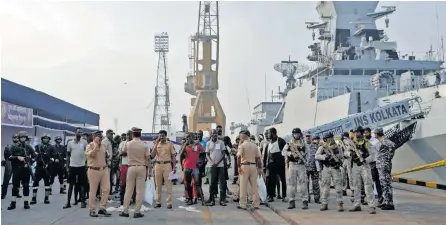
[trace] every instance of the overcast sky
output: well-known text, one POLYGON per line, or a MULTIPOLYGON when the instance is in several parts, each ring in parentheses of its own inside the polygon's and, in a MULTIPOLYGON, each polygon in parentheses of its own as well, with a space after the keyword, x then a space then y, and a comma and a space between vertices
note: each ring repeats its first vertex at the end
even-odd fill
MULTIPOLYGON (((41 2, 12 0, 2 2, 0 7, 1 47, 1 77, 47 93, 101 115, 101 129, 114 128, 113 118, 119 118, 118 133, 134 126, 142 127, 147 133, 151 131, 157 58, 153 48, 153 37, 155 33, 168 32, 170 39, 170 51, 168 55, 168 73, 170 80, 172 122, 176 130, 181 129, 181 114, 189 114, 190 95, 183 92, 189 66, 188 57, 189 36, 196 32, 198 15, 198 2, 41 2)), ((311 32, 305 28, 304 21, 318 21, 318 15, 315 10, 316 2, 220 2, 220 63, 219 80, 221 88, 218 95, 226 113, 228 126, 231 121, 240 122, 249 122, 251 109, 261 101, 265 100, 264 75, 267 74, 267 94, 270 101, 271 90, 285 85, 285 79, 272 69, 274 64, 288 58, 307 64, 306 56, 310 53, 308 47, 312 42, 311 32)), ((401 52, 420 54, 427 51, 432 43, 435 51, 438 45, 438 34, 446 36, 446 2, 383 2, 379 5, 397 5, 397 12, 390 16, 390 26, 386 31, 390 39, 398 41, 398 47, 401 52), (438 11, 439 30, 437 28, 436 7, 438 11)), ((379 20, 378 28, 385 28, 384 20, 379 20)))

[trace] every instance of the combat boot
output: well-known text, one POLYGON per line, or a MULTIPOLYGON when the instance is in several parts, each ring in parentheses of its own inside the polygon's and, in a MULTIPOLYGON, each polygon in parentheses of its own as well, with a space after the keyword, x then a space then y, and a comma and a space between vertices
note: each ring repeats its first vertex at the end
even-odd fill
POLYGON ((343 204, 344 203, 337 203, 338 212, 343 212, 344 211, 343 204))
POLYGON ((30 205, 29 205, 28 201, 24 201, 24 209, 30 209, 30 205))
POLYGON ((143 216, 145 215, 140 212, 136 213, 134 213, 133 218, 138 218, 145 217, 143 216))
POLYGON ((369 211, 369 214, 376 214, 376 208, 375 207, 371 207, 369 211))
POLYGON ((47 196, 45 196, 44 200, 44 204, 50 204, 49 197, 47 196))
POLYGON ((289 209, 294 209, 295 207, 295 201, 293 200, 289 202, 288 210, 289 209))
POLYGON ((324 211, 328 210, 328 204, 322 204, 320 208, 320 211, 324 211))
POLYGON ((193 200, 191 198, 187 200, 189 201, 186 202, 187 205, 193 205, 193 200))
POLYGON ((321 201, 319 199, 315 199, 314 202, 317 204, 321 204, 321 201))
POLYGON ((32 199, 30 203, 32 205, 36 204, 37 202, 36 197, 32 197, 32 199))
POLYGON ((354 206, 353 208, 349 209, 349 212, 355 212, 362 211, 361 206, 359 205, 354 206))
POLYGON ((121 212, 119 214, 120 217, 129 217, 129 213, 121 212))
POLYGON ((304 210, 308 209, 308 202, 307 201, 303 201, 302 206, 302 210, 304 210))
POLYGON ((394 210, 395 209, 394 205, 385 204, 383 205, 382 205, 381 209, 384 210, 394 210))
POLYGON ((64 188, 60 188, 60 194, 65 194, 66 193, 64 188))
POLYGON ((10 205, 8 206, 7 210, 12 210, 16 208, 16 202, 15 201, 11 201, 10 205))

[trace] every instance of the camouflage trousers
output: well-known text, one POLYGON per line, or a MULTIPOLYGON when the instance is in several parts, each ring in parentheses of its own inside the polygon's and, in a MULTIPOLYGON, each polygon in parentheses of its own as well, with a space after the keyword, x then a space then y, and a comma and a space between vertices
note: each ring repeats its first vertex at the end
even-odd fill
POLYGON ((328 200, 330 193, 330 184, 332 179, 335 186, 336 195, 336 199, 337 203, 342 203, 342 199, 343 195, 342 190, 342 178, 341 169, 339 168, 336 169, 332 167, 324 166, 323 170, 322 171, 322 179, 321 186, 322 190, 321 194, 322 200, 322 204, 328 204, 328 200))
POLYGON ((307 187, 308 183, 308 180, 306 168, 304 164, 299 164, 295 162, 290 162, 289 167, 289 172, 290 176, 288 182, 291 190, 290 192, 290 196, 289 201, 295 201, 296 199, 296 195, 298 190, 298 186, 299 186, 301 194, 302 201, 308 201, 309 196, 307 187))
MULTIPOLYGON (((353 181, 354 179, 355 190, 361 190, 362 188, 363 183, 364 185, 365 195, 366 195, 369 207, 375 207, 375 201, 373 189, 373 185, 370 165, 367 163, 362 164, 364 165, 359 166, 355 163, 353 163, 352 171, 353 181)), ((354 206, 360 206, 361 202, 361 191, 355 191, 354 194, 354 206)))
POLYGON ((348 158, 344 160, 343 168, 344 170, 343 178, 344 180, 343 190, 346 191, 348 186, 349 186, 351 191, 354 191, 355 186, 354 184, 354 180, 352 176, 351 158, 348 158))
POLYGON ((391 170, 391 166, 383 166, 378 168, 379 177, 382 189, 383 204, 392 205, 393 205, 393 194, 392 181, 391 170))
MULTIPOLYGON (((314 200, 320 200, 320 176, 318 171, 307 171, 307 176, 310 182, 310 178, 311 178, 312 189, 312 193, 314 196, 314 200)), ((310 187, 310 183, 309 181, 307 187, 309 193, 310 187)), ((310 200, 310 197, 309 198, 310 200)))

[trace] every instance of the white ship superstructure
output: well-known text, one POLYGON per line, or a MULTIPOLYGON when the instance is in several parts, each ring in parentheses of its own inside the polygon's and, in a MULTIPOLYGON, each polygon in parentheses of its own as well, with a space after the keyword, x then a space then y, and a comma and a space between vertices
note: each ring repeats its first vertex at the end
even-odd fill
MULTIPOLYGON (((334 2, 320 1, 316 8, 321 18, 321 22, 307 22, 307 28, 313 30, 313 36, 316 42, 309 46, 311 53, 307 58, 318 65, 314 68, 296 76, 296 82, 292 90, 288 90, 282 105, 271 127, 276 127, 279 135, 284 137, 288 136, 293 128, 297 127, 317 133, 341 131, 360 125, 368 127, 384 126, 388 128, 397 124, 402 128, 417 122, 411 140, 398 149, 394 159, 393 171, 397 172, 441 160, 446 158, 446 150, 443 145, 446 141, 446 74, 442 66, 444 56, 434 57, 431 50, 423 57, 418 58, 413 55, 405 55, 398 52, 396 41, 390 41, 383 30, 377 29, 375 21, 382 18, 389 24, 389 15, 396 11, 396 7, 384 7, 379 11, 375 11, 379 2, 334 2), (393 106, 403 104, 408 107, 407 112, 403 113, 393 106), (364 121, 361 116, 373 116, 364 121), (342 124, 342 130, 335 124, 342 124)), ((446 166, 400 175, 406 178, 446 184, 446 166)))

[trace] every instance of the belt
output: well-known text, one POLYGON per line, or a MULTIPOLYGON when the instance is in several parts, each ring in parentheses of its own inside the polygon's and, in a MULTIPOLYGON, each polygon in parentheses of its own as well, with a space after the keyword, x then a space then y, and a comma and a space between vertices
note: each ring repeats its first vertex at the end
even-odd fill
POLYGON ((243 162, 245 163, 241 163, 241 165, 256 165, 256 163, 248 162, 243 162))
POLYGON ((145 165, 128 165, 128 167, 134 167, 143 166, 147 166, 145 165))
POLYGON ((166 164, 171 163, 171 161, 156 161, 157 164, 166 164))
POLYGON ((108 167, 109 166, 99 167, 93 167, 89 166, 88 168, 94 170, 99 171, 108 167))

